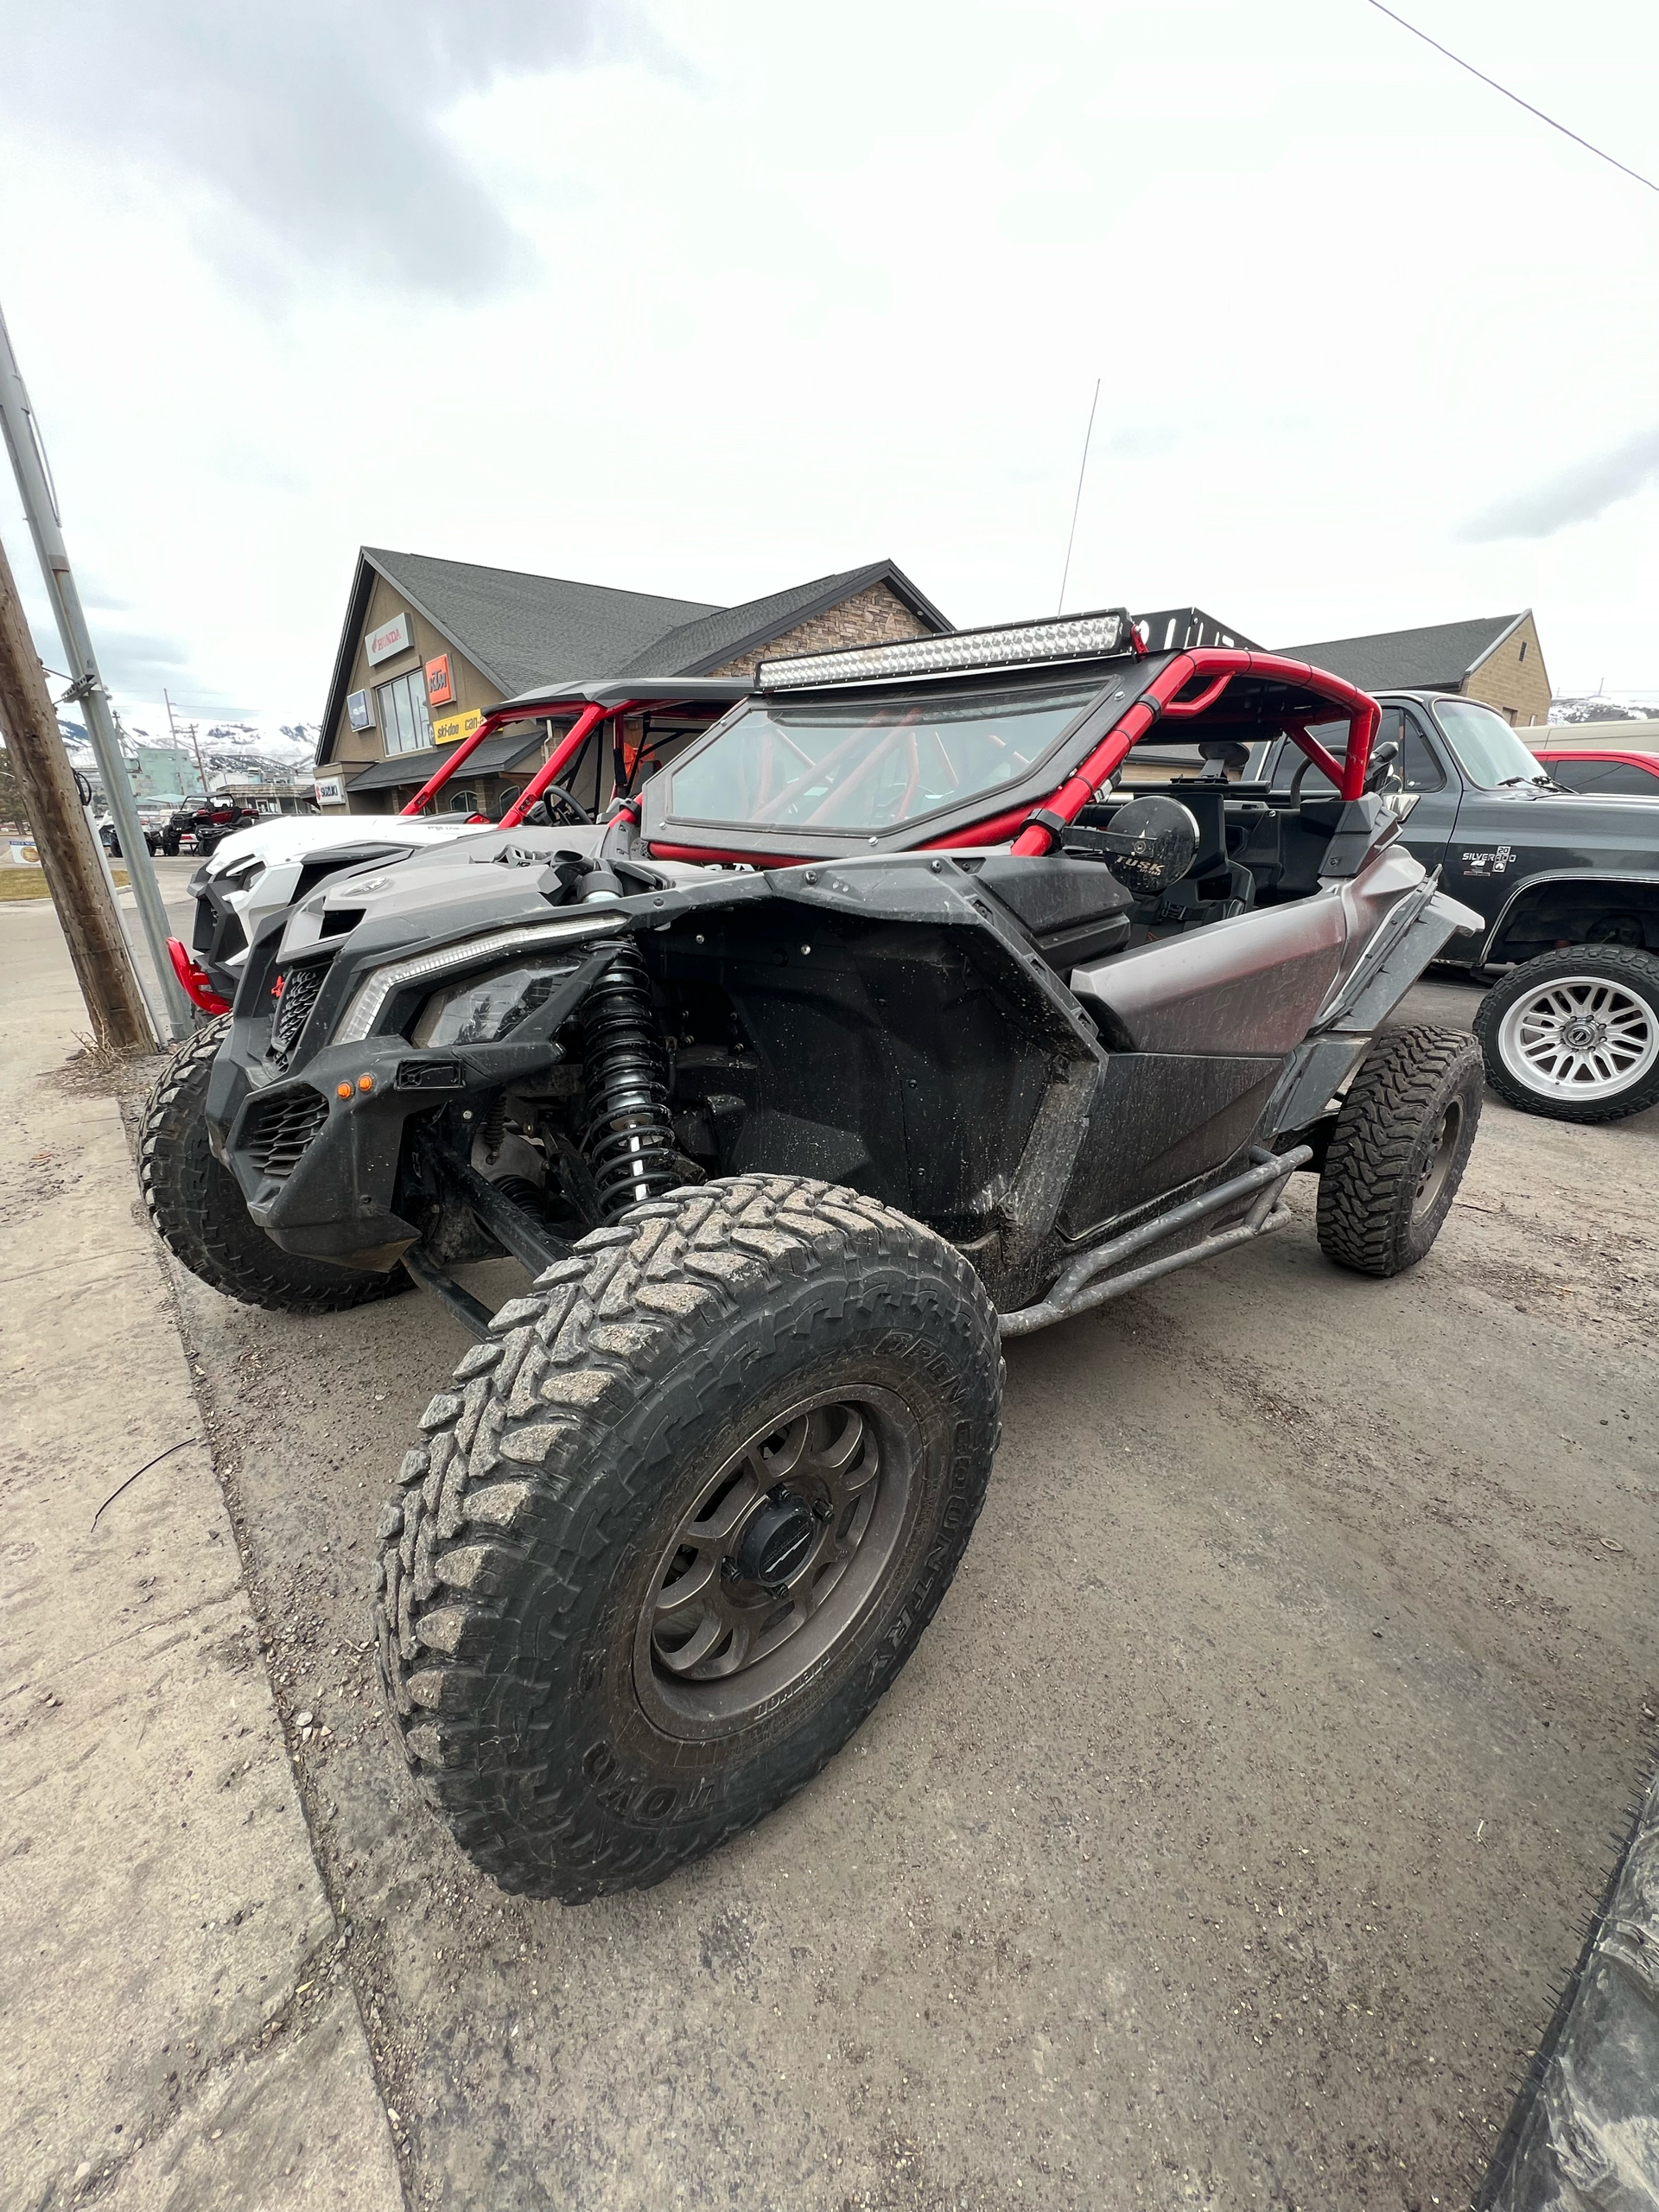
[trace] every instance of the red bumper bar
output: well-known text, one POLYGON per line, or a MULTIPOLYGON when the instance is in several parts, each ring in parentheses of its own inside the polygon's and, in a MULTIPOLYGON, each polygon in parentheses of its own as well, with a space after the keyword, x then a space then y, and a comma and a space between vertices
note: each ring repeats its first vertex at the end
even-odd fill
POLYGON ((168 938, 167 946, 170 963, 180 984, 194 1004, 209 1015, 218 1015, 230 1011, 231 1002, 214 991, 206 970, 193 957, 182 943, 175 938, 168 938))

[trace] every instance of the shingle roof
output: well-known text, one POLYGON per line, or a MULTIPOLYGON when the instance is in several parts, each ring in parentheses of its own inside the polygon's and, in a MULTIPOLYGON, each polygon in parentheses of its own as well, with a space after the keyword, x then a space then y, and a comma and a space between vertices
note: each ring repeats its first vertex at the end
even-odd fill
POLYGON ((1454 690, 1530 611, 1517 613, 1344 639, 1277 647, 1274 651, 1329 671, 1369 691, 1397 688, 1454 690))
POLYGON ((662 636, 619 673, 637 677, 706 674, 779 636, 789 629, 879 583, 885 583, 931 628, 942 633, 953 626, 888 559, 848 571, 834 573, 729 608, 710 610, 662 636))
POLYGON ((509 696, 556 671, 594 677, 615 674, 664 634, 721 611, 714 605, 367 547, 363 556, 509 696))
POLYGON ((362 548, 323 715, 318 766, 327 765, 375 575, 379 574, 507 696, 553 682, 589 684, 625 674, 636 679, 701 675, 746 656, 791 627, 882 582, 934 632, 954 626, 889 560, 825 575, 731 608, 380 549, 362 548))

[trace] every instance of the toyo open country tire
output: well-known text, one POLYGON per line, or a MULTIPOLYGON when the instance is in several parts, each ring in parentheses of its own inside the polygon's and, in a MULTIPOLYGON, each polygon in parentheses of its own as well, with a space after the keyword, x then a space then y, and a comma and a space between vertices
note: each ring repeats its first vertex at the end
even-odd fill
POLYGON ((213 1155, 208 1141, 204 1105, 211 1069, 229 1025, 229 1016, 213 1018, 172 1052, 147 1102, 139 1128, 139 1179, 150 1217, 160 1236, 186 1268, 213 1287, 243 1302, 289 1313, 310 1314, 346 1310, 406 1289, 410 1280, 400 1268, 387 1274, 344 1269, 283 1252, 251 1219, 235 1177, 213 1155))
POLYGON ((1426 1027, 1384 1034, 1373 1045, 1349 1089, 1331 1139, 1319 1180, 1317 1225, 1319 1245, 1332 1261, 1378 1278, 1392 1276, 1421 1260, 1432 1247, 1452 1204, 1477 1134, 1482 1100, 1482 1061, 1470 1037, 1426 1027))
POLYGON ((1565 948, 1525 961, 1484 995, 1472 1024, 1484 1056, 1487 1081, 1505 1103, 1534 1114, 1592 1125, 1623 1118, 1659 1103, 1659 957, 1624 945, 1598 944, 1565 948))
POLYGON ((997 1440, 1002 1372, 995 1313, 971 1264, 906 1216, 842 1187, 754 1174, 673 1193, 591 1235, 502 1312, 427 1411, 384 1521, 374 1615, 383 1678, 411 1769, 468 1855, 505 1889, 575 1902, 652 1883, 756 1821, 805 1783, 849 1738, 905 1663, 949 1585, 981 1508, 997 1440))

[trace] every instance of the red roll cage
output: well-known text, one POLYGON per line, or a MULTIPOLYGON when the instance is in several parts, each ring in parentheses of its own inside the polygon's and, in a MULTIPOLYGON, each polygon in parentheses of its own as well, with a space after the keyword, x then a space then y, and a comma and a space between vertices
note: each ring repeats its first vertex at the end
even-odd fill
MULTIPOLYGON (((1173 654, 1110 728, 1045 801, 988 816, 974 825, 918 842, 919 849, 995 845, 1011 840, 1014 853, 1036 856, 1054 849, 1062 828, 1073 821, 1135 747, 1162 721, 1192 721, 1204 716, 1214 734, 1225 734, 1229 718, 1217 710, 1234 677, 1246 675, 1310 692, 1349 722, 1349 741, 1340 760, 1310 734, 1306 713, 1287 714, 1281 728, 1347 801, 1361 796, 1380 712, 1375 699, 1344 680, 1303 663, 1250 649, 1197 647, 1173 654)), ((489 712, 400 812, 407 817, 422 812, 487 736, 512 722, 574 713, 573 723, 499 822, 502 828, 514 827, 575 759, 601 722, 648 709, 660 712, 673 701, 630 699, 610 704, 572 701, 511 704, 489 712)), ((738 861, 751 864, 796 866, 812 855, 759 855, 657 841, 650 848, 657 857, 692 861, 738 861)))

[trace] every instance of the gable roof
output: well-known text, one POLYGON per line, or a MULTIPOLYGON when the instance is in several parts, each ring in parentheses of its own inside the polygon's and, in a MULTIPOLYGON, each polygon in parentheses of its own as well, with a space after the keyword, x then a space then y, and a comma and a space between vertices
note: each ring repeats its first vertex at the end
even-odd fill
POLYGON ((551 665, 575 659, 594 674, 612 675, 663 632, 716 611, 714 605, 424 556, 365 547, 363 556, 499 686, 510 694, 544 677, 551 665))
POLYGON ((932 632, 944 633, 954 626, 888 559, 817 578, 732 608, 376 548, 362 547, 323 715, 318 766, 329 761, 348 679, 378 574, 507 696, 553 680, 586 683, 624 675, 636 678, 703 675, 876 583, 885 583, 932 632))
POLYGON ((1274 648, 1287 658, 1302 660, 1339 677, 1368 691, 1395 688, 1455 690, 1531 612, 1525 608, 1518 613, 1314 643, 1274 648))
POLYGON ((791 629, 873 587, 883 583, 934 633, 944 633, 955 627, 889 559, 821 577, 728 608, 709 610, 659 639, 619 673, 637 677, 703 675, 758 648, 791 629))

